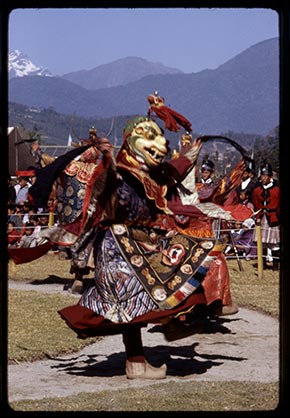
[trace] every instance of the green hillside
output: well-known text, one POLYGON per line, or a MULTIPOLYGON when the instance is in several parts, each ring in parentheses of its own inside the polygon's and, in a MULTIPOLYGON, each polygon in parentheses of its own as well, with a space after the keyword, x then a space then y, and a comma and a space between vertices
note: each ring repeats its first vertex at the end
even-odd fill
MULTIPOLYGON (((112 118, 85 118, 80 116, 60 114, 51 108, 45 109, 30 108, 26 106, 14 103, 10 103, 9 108, 9 126, 17 126, 19 129, 23 138, 38 137, 42 145, 67 145, 69 133, 71 134, 73 141, 78 142, 80 138, 88 138, 88 131, 93 126, 96 128, 99 135, 107 136, 113 144, 121 146, 123 139, 123 129, 128 119, 132 118, 134 115, 117 116, 112 118)), ((250 156, 254 151, 254 157, 257 168, 265 161, 272 162, 274 170, 279 171, 279 145, 278 130, 274 129, 266 136, 241 133, 236 133, 231 131, 218 133, 216 132, 204 132, 204 135, 224 135, 234 140, 246 149, 250 156)), ((201 157, 208 156, 215 162, 217 171, 222 174, 228 161, 233 166, 239 160, 240 156, 237 151, 227 144, 221 143, 217 141, 213 141, 204 144, 201 157)), ((170 143, 171 149, 177 148, 180 138, 181 133, 174 133, 166 130, 165 134, 170 143)), ((193 137, 197 137, 199 134, 192 132, 193 137)))

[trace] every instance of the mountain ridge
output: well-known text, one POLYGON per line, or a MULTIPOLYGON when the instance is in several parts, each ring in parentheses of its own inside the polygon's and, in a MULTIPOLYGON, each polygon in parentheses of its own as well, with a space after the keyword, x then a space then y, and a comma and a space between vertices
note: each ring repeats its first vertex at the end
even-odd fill
POLYGON ((165 104, 171 106, 192 121, 194 131, 201 133, 216 133, 229 131, 264 134, 279 124, 279 69, 278 38, 272 38, 250 47, 214 70, 205 69, 197 73, 186 74, 182 73, 148 75, 125 85, 90 90, 60 77, 50 77, 32 76, 19 78, 15 77, 10 80, 9 101, 41 108, 46 108, 50 107, 61 113, 68 114, 76 114, 81 116, 103 118, 128 114, 146 114, 148 106, 147 96, 157 90, 165 99, 165 104))
POLYGON ((160 63, 155 63, 143 58, 131 56, 116 60, 106 64, 102 64, 90 70, 86 70, 76 71, 62 75, 62 78, 66 80, 71 81, 89 90, 95 90, 99 88, 108 88, 127 84, 131 82, 136 81, 148 75, 182 73, 182 71, 177 69, 165 66, 160 63))

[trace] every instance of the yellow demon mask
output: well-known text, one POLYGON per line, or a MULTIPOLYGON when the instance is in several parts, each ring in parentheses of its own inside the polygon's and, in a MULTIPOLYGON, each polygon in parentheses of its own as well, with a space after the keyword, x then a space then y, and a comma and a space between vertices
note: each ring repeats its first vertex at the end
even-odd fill
POLYGON ((154 168, 161 164, 169 152, 168 140, 164 136, 163 130, 151 118, 139 116, 129 121, 124 130, 124 146, 131 157, 136 159, 143 169, 149 168, 150 169, 154 168))

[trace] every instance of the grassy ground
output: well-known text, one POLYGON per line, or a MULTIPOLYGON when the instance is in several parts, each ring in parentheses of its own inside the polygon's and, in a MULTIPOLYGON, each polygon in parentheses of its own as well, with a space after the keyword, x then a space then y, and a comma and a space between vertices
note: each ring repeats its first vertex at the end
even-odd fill
POLYGON ((11 403, 14 409, 24 411, 82 411, 99 412, 110 411, 115 412, 134 411, 138 412, 159 411, 178 412, 201 411, 205 412, 210 411, 272 411, 277 408, 278 390, 278 384, 274 383, 270 384, 247 382, 198 382, 198 384, 188 383, 171 383, 154 384, 153 388, 149 386, 127 390, 106 391, 95 393, 81 393, 77 395, 64 398, 47 398, 36 401, 19 401, 11 403))
MULTIPOLYGON (((278 382, 269 384, 242 382, 229 382, 217 383, 201 382, 197 385, 171 382, 154 385, 154 390, 149 386, 141 389, 99 392, 95 394, 82 393, 73 397, 11 402, 12 409, 24 411, 165 411, 235 411, 275 410, 279 401, 279 391, 278 382)), ((81 341, 63 324, 56 311, 65 306, 76 302, 77 298, 65 292, 51 295, 33 291, 8 290, 8 355, 10 363, 43 358, 57 354, 79 350, 83 345, 91 343, 96 339, 81 341)), ((262 279, 258 278, 256 261, 242 261, 244 271, 240 271, 236 259, 228 261, 233 299, 240 306, 247 307, 279 318, 279 271, 264 270, 262 279)), ((55 282, 66 283, 72 280, 69 270, 70 262, 59 258, 56 254, 48 254, 40 259, 30 263, 16 266, 9 264, 9 278, 14 280, 45 283, 55 282)))

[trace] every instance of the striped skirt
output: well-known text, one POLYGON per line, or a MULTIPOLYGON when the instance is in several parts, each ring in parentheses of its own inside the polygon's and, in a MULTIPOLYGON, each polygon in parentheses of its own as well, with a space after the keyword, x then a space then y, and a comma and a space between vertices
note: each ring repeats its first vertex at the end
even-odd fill
MULTIPOLYGON (((280 242, 280 226, 278 226, 270 227, 267 221, 266 215, 265 217, 264 215, 261 221, 261 227, 262 243, 267 244, 279 244, 280 242)), ((257 228, 255 228, 254 233, 253 241, 257 242, 257 228)))

